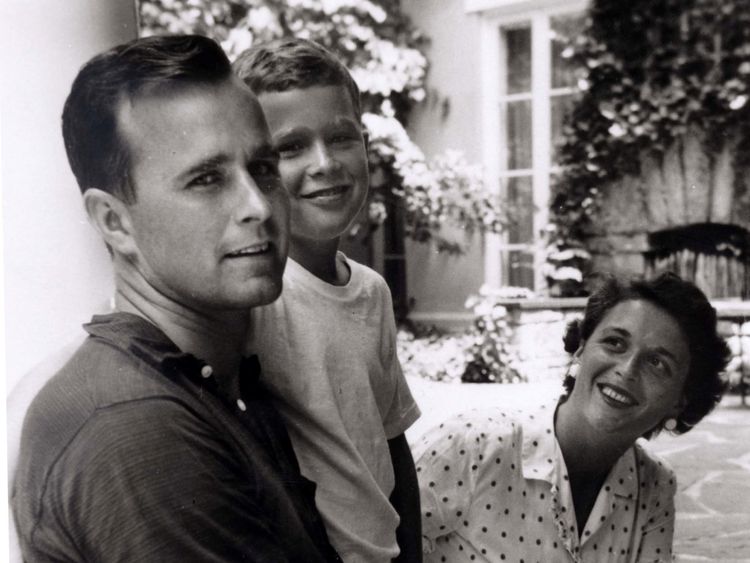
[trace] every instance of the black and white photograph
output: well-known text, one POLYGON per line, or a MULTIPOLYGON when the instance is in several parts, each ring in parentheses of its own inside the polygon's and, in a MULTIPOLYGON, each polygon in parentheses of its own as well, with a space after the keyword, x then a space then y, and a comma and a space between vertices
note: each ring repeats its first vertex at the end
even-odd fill
POLYGON ((6 457, 0 559, 15 563, 89 562, 424 563, 543 563, 750 562, 750 0, 1 0, 2 81, 0 85, 0 206, 6 457))

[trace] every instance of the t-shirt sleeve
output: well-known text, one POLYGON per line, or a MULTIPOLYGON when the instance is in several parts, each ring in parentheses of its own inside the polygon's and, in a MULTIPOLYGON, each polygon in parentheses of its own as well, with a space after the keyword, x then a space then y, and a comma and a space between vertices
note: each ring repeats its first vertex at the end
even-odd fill
POLYGON ((265 514, 259 501, 267 491, 259 490, 260 480, 243 473, 224 438, 185 406, 173 400, 146 399, 105 409, 88 422, 52 470, 45 494, 45 507, 51 507, 38 526, 37 538, 41 540, 48 531, 64 530, 84 560, 95 561, 285 561, 283 531, 265 514))
POLYGON ((642 562, 665 562, 672 561, 672 550, 675 516, 674 498, 676 493, 676 477, 672 470, 661 462, 655 461, 656 470, 653 474, 646 477, 648 486, 653 492, 648 501, 648 518, 644 526, 637 561, 642 562))
POLYGON ((389 407, 383 418, 383 424, 386 436, 389 440, 403 434, 422 414, 412 395, 398 359, 396 343, 396 328, 390 291, 384 281, 380 278, 380 290, 383 294, 383 304, 382 320, 383 326, 381 347, 386 378, 393 390, 389 407))

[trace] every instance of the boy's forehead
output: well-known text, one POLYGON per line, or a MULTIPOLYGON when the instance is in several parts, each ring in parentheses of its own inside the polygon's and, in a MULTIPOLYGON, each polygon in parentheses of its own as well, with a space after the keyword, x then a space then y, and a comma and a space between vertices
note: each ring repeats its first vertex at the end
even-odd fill
POLYGON ((345 120, 360 123, 360 117, 357 112, 350 91, 343 85, 316 85, 302 88, 292 88, 281 91, 270 91, 259 94, 258 99, 266 116, 271 130, 275 132, 282 128, 319 122, 345 120))

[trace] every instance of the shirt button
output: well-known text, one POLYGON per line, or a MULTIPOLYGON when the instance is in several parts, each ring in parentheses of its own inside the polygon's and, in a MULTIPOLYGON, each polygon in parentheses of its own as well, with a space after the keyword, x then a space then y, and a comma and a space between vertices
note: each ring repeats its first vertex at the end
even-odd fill
POLYGON ((247 408, 245 402, 241 399, 237 399, 237 405, 240 410, 244 412, 247 408))
POLYGON ((203 378, 209 378, 213 374, 213 370, 211 366, 209 365, 204 365, 201 370, 201 374, 203 378))

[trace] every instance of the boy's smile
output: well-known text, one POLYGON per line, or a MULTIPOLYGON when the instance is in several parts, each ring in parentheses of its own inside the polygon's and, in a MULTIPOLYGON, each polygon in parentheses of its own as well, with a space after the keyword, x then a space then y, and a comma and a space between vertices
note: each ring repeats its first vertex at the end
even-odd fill
POLYGON ((268 121, 274 145, 280 153, 280 173, 291 198, 291 232, 294 241, 332 241, 341 236, 356 216, 365 200, 369 182, 366 144, 359 117, 356 113, 349 93, 344 86, 315 86, 308 88, 264 93, 258 96, 268 121))

